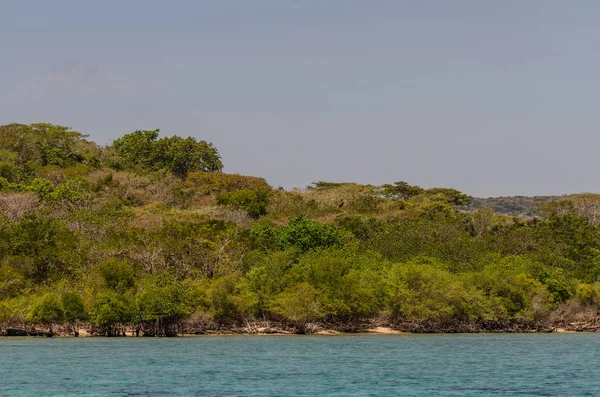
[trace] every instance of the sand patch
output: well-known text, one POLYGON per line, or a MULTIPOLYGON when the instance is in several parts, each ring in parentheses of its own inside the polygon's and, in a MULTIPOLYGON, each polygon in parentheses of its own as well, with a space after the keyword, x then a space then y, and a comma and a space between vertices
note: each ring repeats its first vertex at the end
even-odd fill
POLYGON ((368 329, 367 331, 368 333, 387 334, 404 334, 404 332, 387 327, 374 327, 376 328, 368 329))
POLYGON ((558 333, 575 333, 575 331, 570 331, 564 328, 555 328, 555 332, 558 333))
POLYGON ((317 335, 337 335, 341 334, 341 332, 334 330, 321 330, 314 333, 317 335))

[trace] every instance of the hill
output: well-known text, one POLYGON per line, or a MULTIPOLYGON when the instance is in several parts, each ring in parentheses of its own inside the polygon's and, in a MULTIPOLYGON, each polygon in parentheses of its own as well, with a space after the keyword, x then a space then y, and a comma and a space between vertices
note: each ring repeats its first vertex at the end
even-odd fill
POLYGON ((222 157, 211 143, 188 137, 161 137, 158 130, 131 132, 103 148, 67 127, 41 123, 29 125, 13 124, 0 126, 0 329, 32 334, 57 332, 75 334, 81 330, 97 335, 121 335, 172 336, 183 333, 230 332, 314 332, 326 328, 352 332, 379 325, 412 332, 438 332, 551 330, 557 327, 594 329, 600 318, 600 234, 597 226, 600 213, 600 196, 588 193, 562 197, 475 199, 450 187, 426 189, 400 181, 379 186, 318 181, 305 189, 274 189, 261 177, 222 173, 222 157))

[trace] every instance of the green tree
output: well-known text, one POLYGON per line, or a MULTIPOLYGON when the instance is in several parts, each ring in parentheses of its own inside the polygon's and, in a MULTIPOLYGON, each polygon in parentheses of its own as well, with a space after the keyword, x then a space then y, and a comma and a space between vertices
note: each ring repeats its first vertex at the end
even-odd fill
POLYGON ((151 170, 155 169, 155 165, 159 162, 158 153, 156 142, 158 137, 159 129, 155 130, 138 130, 117 139, 113 143, 113 147, 125 167, 127 168, 143 170, 151 170))
POLYGON ((93 315, 92 320, 98 328, 98 333, 107 336, 119 336, 124 335, 125 326, 133 321, 135 313, 130 300, 124 295, 113 292, 105 292, 97 298, 93 305, 93 315))
POLYGON ((5 265, 0 265, 0 296, 4 298, 13 298, 19 296, 24 290, 27 284, 23 275, 14 268, 7 264, 3 264, 5 265))
POLYGON ((14 316, 14 311, 11 305, 7 302, 0 301, 0 324, 7 322, 9 322, 14 316))
POLYGON ((56 220, 42 218, 34 216, 26 216, 19 223, 13 232, 7 239, 11 255, 21 257, 21 272, 34 282, 41 283, 69 276, 79 260, 76 249, 78 242, 77 236, 62 225, 56 220))
POLYGON ((125 261, 111 258, 102 262, 99 266, 99 270, 105 287, 120 293, 124 293, 135 285, 135 272, 133 267, 125 261))
POLYGON ((582 279, 594 268, 600 247, 600 235, 597 228, 590 226, 587 218, 582 216, 568 214, 566 215, 552 215, 544 222, 537 227, 538 235, 544 248, 555 252, 563 256, 568 259, 572 260, 573 268, 569 269, 575 277, 582 279))
POLYGON ((190 316, 194 311, 194 300, 192 296, 191 291, 187 284, 165 278, 155 281, 144 286, 137 297, 137 307, 141 317, 145 336, 176 336, 178 332, 178 327, 182 321, 190 316))
POLYGON ((324 248, 336 247, 343 245, 345 238, 343 234, 334 226, 318 222, 300 215, 294 217, 289 221, 287 226, 282 227, 278 227, 273 230, 270 226, 257 226, 251 231, 252 237, 258 246, 271 247, 282 250, 294 250, 301 253, 324 248))
POLYGON ((415 322, 427 328, 431 324, 458 323, 486 319, 486 308, 484 297, 474 289, 470 289, 458 278, 446 271, 427 265, 411 263, 407 264, 397 264, 390 268, 385 277, 386 282, 385 286, 387 298, 387 304, 395 317, 404 322, 415 322))
POLYGON ((375 314, 378 308, 378 303, 377 289, 379 289, 377 272, 371 265, 370 258, 365 258, 349 250, 333 250, 310 252, 301 257, 298 264, 294 270, 302 275, 301 279, 306 281, 320 292, 321 311, 331 321, 360 319, 375 314))
POLYGON ((571 289, 564 275, 563 269, 557 268, 553 269, 544 269, 538 277, 538 279, 552 295, 554 302, 559 303, 567 301, 572 295, 571 289))
POLYGON ((576 294, 577 298, 582 304, 587 305, 597 305, 600 299, 598 292, 594 286, 590 284, 581 284, 577 287, 576 294))
POLYGON ((447 188, 433 188, 427 189, 424 193, 428 196, 438 198, 447 202, 450 204, 458 206, 464 206, 469 204, 473 199, 472 197, 461 192, 455 189, 447 188))
POLYGON ((69 127, 54 125, 47 123, 37 123, 32 125, 12 124, 0 126, 0 149, 6 150, 16 154, 16 165, 24 165, 30 162, 43 165, 55 165, 61 167, 65 167, 84 162, 90 163, 98 154, 98 146, 85 140, 87 136, 73 130, 69 127))
POLYGON ((294 280, 293 276, 290 271, 294 263, 292 255, 289 252, 283 251, 269 254, 259 260, 257 265, 252 268, 246 275, 250 288, 257 296, 257 301, 258 311, 260 315, 266 314, 268 310, 268 305, 274 296, 284 291, 294 280))
POLYGON ((70 179, 64 183, 57 186, 46 197, 55 202, 61 203, 71 210, 77 208, 88 207, 93 198, 93 194, 92 187, 88 181, 83 178, 70 179))
POLYGON ((194 137, 183 138, 176 136, 158 139, 159 129, 147 131, 136 131, 114 141, 113 146, 117 154, 121 158, 123 165, 127 168, 148 172, 163 169, 170 171, 184 180, 189 172, 194 171, 215 172, 221 170, 223 166, 217 150, 212 144, 205 141, 197 141, 194 137))
POLYGON ((397 198, 403 200, 405 200, 417 195, 422 194, 425 190, 418 186, 413 186, 404 181, 400 181, 393 184, 394 185, 386 184, 382 186, 382 193, 385 197, 390 198, 397 198))
POLYGON ((52 293, 48 293, 37 300, 27 318, 29 322, 41 324, 49 327, 49 336, 52 336, 53 332, 53 324, 61 324, 64 320, 64 311, 62 303, 56 294, 52 293))
POLYGON ((319 298, 320 292, 307 283, 300 283, 287 289, 283 292, 277 295, 271 304, 270 309, 273 312, 294 323, 298 333, 306 333, 306 327, 309 322, 319 319, 323 314, 320 307, 319 298))
POLYGON ((208 291, 208 305, 214 319, 221 323, 233 323, 240 319, 241 314, 238 310, 235 297, 238 284, 240 281, 240 273, 232 273, 216 279, 211 280, 208 291))
POLYGON ((205 141, 198 141, 193 137, 183 138, 177 136, 173 136, 168 138, 163 138, 157 142, 161 166, 167 169, 180 178, 185 179, 188 173, 193 171, 214 172, 221 171, 223 167, 220 157, 217 150, 212 144, 205 141))
POLYGON ((526 273, 528 265, 528 260, 518 260, 518 258, 507 258, 487 266, 482 271, 468 275, 469 283, 485 293, 490 304, 490 309, 493 314, 494 321, 498 324, 517 324, 521 326, 527 326, 546 319, 549 314, 553 301, 551 295, 541 283, 526 273))
POLYGON ((74 335, 75 336, 79 336, 78 325, 78 321, 83 321, 88 319, 88 314, 83 300, 80 294, 76 292, 67 292, 62 294, 62 305, 64 309, 64 319, 69 325, 74 335))

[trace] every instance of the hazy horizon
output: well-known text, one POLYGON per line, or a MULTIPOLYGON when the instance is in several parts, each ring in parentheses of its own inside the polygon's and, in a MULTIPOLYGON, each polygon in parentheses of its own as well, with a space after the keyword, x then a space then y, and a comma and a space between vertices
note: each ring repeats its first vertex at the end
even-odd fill
POLYGON ((600 59, 595 45, 600 38, 600 3, 589 1, 510 1, 500 2, 478 1, 302 1, 175 1, 168 4, 156 1, 86 3, 60 0, 54 2, 22 1, 4 5, 0 37, 4 56, 0 68, 0 124, 46 122, 71 126, 102 145, 133 130, 161 128, 161 135, 191 136, 213 142, 222 155, 226 172, 265 177, 272 186, 304 187, 315 181, 346 181, 377 185, 402 180, 425 187, 449 186, 478 197, 526 195, 558 195, 599 190, 595 172, 600 165, 596 150, 600 137, 594 129, 598 122, 596 104, 600 95, 600 59))

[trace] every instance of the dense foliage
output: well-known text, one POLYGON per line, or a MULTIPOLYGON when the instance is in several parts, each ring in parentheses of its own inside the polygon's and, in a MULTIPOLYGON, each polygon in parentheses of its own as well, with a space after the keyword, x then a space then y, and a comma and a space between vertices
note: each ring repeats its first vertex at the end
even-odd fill
POLYGON ((600 279, 600 196, 591 193, 545 200, 525 217, 510 217, 456 190, 444 188, 425 189, 402 181, 381 186, 320 182, 302 190, 272 189, 263 178, 223 174, 220 156, 211 143, 176 136, 158 139, 158 131, 137 131, 119 138, 106 148, 98 146, 70 128, 45 124, 0 126, 0 328, 37 326, 76 334, 83 324, 97 335, 139 334, 165 336, 215 329, 242 327, 250 332, 267 322, 306 333, 321 325, 345 330, 361 329, 366 324, 380 324, 413 331, 456 331, 538 329, 598 322, 600 279))

